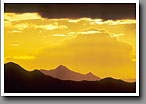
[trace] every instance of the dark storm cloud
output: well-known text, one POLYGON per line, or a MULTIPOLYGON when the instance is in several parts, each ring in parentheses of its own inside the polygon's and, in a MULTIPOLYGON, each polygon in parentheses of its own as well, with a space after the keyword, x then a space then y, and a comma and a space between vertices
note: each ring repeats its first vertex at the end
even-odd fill
POLYGON ((47 4, 41 3, 43 4, 38 3, 34 4, 30 3, 31 4, 24 4, 16 3, 18 4, 11 3, 11 4, 6 3, 5 6, 5 12, 25 13, 28 12, 35 12, 39 13, 42 17, 53 18, 79 18, 83 17, 96 18, 101 18, 106 20, 107 19, 135 19, 136 17, 136 4, 134 3, 127 4, 123 3, 122 5, 122 3, 116 4, 118 3, 111 4, 113 3, 103 4, 90 4, 92 3, 87 4, 83 3, 85 4, 47 4))

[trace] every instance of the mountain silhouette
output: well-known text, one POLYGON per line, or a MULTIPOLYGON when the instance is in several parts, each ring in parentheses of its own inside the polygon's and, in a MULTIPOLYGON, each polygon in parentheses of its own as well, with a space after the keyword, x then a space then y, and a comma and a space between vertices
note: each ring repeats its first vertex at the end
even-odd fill
POLYGON ((66 67, 62 65, 61 65, 59 66, 55 69, 51 70, 45 70, 41 69, 40 71, 46 75, 49 75, 56 78, 63 80, 67 80, 80 81, 85 80, 90 81, 94 81, 99 80, 101 79, 90 72, 86 74, 81 74, 70 70, 66 67))
POLYGON ((133 78, 129 79, 121 79, 127 82, 136 82, 136 79, 131 79, 133 78))
MULTIPOLYGON (((105 78, 98 81, 85 81, 87 80, 81 81, 62 80, 61 80, 48 75, 44 75, 43 73, 38 70, 31 71, 27 71, 20 66, 14 63, 11 62, 4 65, 4 92, 7 93, 135 93, 136 91, 136 83, 128 83, 124 81, 111 78, 105 78)), ((65 66, 60 66, 55 70, 61 70, 59 69, 63 67, 65 66)), ((92 75, 92 73, 88 73, 87 75, 92 75)), ((65 69, 65 70, 69 70, 67 69, 65 69)), ((64 67, 63 69, 64 71, 64 67)))

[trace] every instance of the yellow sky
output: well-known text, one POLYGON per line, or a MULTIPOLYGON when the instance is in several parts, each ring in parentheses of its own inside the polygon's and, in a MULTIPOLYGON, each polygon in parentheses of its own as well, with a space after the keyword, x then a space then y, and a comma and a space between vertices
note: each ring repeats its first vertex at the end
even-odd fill
POLYGON ((131 78, 136 78, 136 58, 135 60, 136 54, 136 20, 125 19, 123 20, 107 20, 86 18, 72 19, 67 18, 55 19, 42 18, 39 14, 35 13, 25 13, 21 14, 11 13, 5 13, 4 16, 4 58, 5 63, 10 62, 10 61, 15 62, 20 65, 26 69, 30 70, 39 69, 53 69, 60 65, 64 65, 70 69, 77 72, 84 73, 92 72, 96 75, 102 78, 106 77, 110 77, 126 79, 131 78))

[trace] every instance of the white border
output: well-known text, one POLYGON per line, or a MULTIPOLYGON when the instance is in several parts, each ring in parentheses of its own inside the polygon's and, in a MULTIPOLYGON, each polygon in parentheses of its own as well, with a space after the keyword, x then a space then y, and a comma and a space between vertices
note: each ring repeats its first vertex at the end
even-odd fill
POLYGON ((139 0, 97 0, 99 1, 91 0, 72 0, 68 1, 66 0, 48 0, 50 1, 44 0, 2 0, 1 3, 1 96, 139 96, 139 0), (4 3, 136 3, 136 93, 4 93, 4 3))

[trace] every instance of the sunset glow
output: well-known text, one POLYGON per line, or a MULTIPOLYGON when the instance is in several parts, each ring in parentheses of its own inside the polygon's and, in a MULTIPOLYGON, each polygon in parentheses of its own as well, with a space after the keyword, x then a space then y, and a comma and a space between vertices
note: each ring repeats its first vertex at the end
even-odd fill
POLYGON ((26 69, 30 70, 39 69, 44 69, 48 70, 53 69, 60 65, 65 65, 71 70, 85 74, 85 73, 92 72, 96 75, 102 78, 107 77, 111 77, 121 79, 136 79, 136 20, 132 19, 110 20, 104 20, 100 18, 95 19, 89 18, 80 18, 76 19, 72 18, 60 18, 56 19, 56 18, 52 19, 46 18, 37 13, 4 13, 4 58, 5 63, 10 62, 15 62, 17 63, 26 69))

